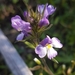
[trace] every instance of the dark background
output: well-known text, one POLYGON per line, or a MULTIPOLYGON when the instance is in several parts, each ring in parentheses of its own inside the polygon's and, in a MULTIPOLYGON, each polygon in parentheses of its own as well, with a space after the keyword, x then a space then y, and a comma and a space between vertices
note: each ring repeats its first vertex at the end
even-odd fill
MULTIPOLYGON (((27 67, 32 67, 36 65, 37 65, 33 60, 35 56, 37 57, 37 54, 36 56, 34 52, 34 51, 30 49, 25 45, 23 43, 17 42, 15 41, 16 37, 19 32, 15 30, 11 27, 11 17, 15 16, 17 14, 21 16, 23 18, 24 18, 23 15, 23 11, 26 10, 26 6, 25 6, 24 2, 27 2, 29 6, 33 8, 34 9, 35 9, 37 4, 47 4, 45 3, 51 4, 57 8, 57 9, 53 15, 51 16, 50 17, 50 23, 51 23, 54 25, 50 28, 52 29, 47 30, 42 36, 41 38, 43 38, 47 35, 51 36, 52 37, 54 36, 59 38, 63 44, 63 48, 59 50, 57 50, 58 52, 58 56, 55 58, 57 59, 59 63, 57 64, 52 61, 51 62, 48 58, 47 61, 47 63, 50 67, 52 71, 53 71, 55 75, 75 75, 75 0, 23 0, 25 1, 21 0, 0 0, 0 27, 5 34, 17 50, 20 55, 26 63, 29 66, 27 67)), ((2 56, 0 54, 0 75, 12 75, 10 71, 4 61, 2 56)), ((43 71, 39 70, 37 71, 33 71, 34 75, 48 75, 45 72, 41 73, 43 71)))

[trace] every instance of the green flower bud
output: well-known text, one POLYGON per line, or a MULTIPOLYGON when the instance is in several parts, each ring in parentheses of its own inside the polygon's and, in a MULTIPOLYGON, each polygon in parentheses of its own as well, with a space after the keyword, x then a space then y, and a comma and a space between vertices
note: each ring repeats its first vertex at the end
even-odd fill
POLYGON ((39 59, 35 58, 34 57, 34 61, 39 65, 41 65, 41 63, 39 59))

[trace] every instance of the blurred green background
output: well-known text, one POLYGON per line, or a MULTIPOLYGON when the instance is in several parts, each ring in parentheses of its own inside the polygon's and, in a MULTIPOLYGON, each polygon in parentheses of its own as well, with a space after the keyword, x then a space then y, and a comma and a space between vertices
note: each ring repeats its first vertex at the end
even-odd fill
MULTIPOLYGON (((58 64, 54 62, 49 60, 50 59, 47 59, 47 63, 51 69, 54 73, 56 75, 75 75, 75 0, 23 0, 25 1, 21 0, 0 0, 0 27, 3 31, 5 34, 9 39, 17 50, 18 52, 21 56, 28 66, 28 67, 32 67, 38 65, 33 61, 34 57, 37 57, 37 55, 35 55, 34 51, 30 49, 22 43, 15 43, 16 40, 15 39, 18 33, 18 32, 11 27, 11 17, 17 14, 21 16, 23 18, 24 18, 23 15, 23 11, 26 10, 26 6, 25 6, 24 2, 26 2, 34 9, 35 9, 37 4, 47 4, 45 3, 51 4, 57 8, 57 9, 53 15, 49 17, 51 18, 49 19, 51 24, 53 24, 53 26, 43 34, 41 38, 43 38, 47 35, 51 36, 52 37, 54 36, 59 38, 63 44, 63 48, 59 50, 57 50, 58 52, 58 56, 55 58, 57 59, 59 63, 58 64)), ((10 71, 4 61, 2 56, 0 54, 0 75, 12 75, 10 71)), ((41 70, 36 70, 38 71, 33 71, 33 74, 36 75, 48 75, 48 74, 41 70)))

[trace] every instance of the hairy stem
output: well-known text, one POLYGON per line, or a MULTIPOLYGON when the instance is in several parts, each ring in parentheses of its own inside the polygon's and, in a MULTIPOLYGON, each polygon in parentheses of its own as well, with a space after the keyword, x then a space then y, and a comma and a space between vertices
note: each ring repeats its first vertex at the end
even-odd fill
POLYGON ((50 75, 54 75, 52 71, 50 69, 46 63, 45 59, 44 58, 40 59, 42 60, 42 64, 43 63, 45 68, 43 69, 50 75))

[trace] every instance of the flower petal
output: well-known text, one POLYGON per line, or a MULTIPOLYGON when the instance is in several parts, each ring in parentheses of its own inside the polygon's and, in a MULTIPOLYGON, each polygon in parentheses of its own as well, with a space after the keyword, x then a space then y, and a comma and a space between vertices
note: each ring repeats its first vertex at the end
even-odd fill
POLYGON ((60 40, 55 37, 53 37, 52 40, 52 45, 56 48, 62 48, 63 46, 60 42, 60 40))
POLYGON ((15 15, 17 16, 11 18, 12 27, 19 31, 22 31, 21 26, 22 22, 21 24, 22 21, 21 17, 19 15, 15 15))
POLYGON ((49 22, 47 18, 43 18, 39 21, 39 25, 40 27, 49 25, 49 22))
POLYGON ((38 12, 42 14, 44 9, 45 5, 38 5, 38 12))
POLYGON ((52 43, 52 39, 47 35, 48 36, 39 43, 43 46, 47 46, 45 45, 50 44, 52 43))
POLYGON ((22 21, 23 26, 21 27, 22 29, 23 30, 27 32, 30 32, 31 30, 30 23, 28 22, 22 21))
POLYGON ((28 31, 26 32, 30 31, 31 27, 30 28, 30 23, 29 22, 25 22, 24 19, 23 21, 19 15, 15 15, 17 16, 11 18, 12 27, 19 31, 28 31))
POLYGON ((39 5, 38 7, 38 11, 41 15, 42 14, 44 10, 44 14, 43 17, 48 17, 48 16, 53 14, 55 12, 56 8, 55 9, 52 5, 48 5, 48 3, 45 5, 39 5), (45 10, 43 9, 45 8, 45 10), (45 6, 46 6, 47 7, 45 7, 45 6))
POLYGON ((38 11, 42 16, 44 10, 44 14, 43 17, 47 17, 48 15, 47 6, 48 4, 45 5, 41 4, 43 5, 38 5, 38 11), (43 9, 45 8, 45 10, 43 9), (47 7, 45 7, 45 6, 46 6, 47 7))
POLYGON ((54 59, 52 58, 56 57, 57 53, 57 51, 52 48, 50 48, 50 51, 49 49, 47 55, 49 59, 54 59))
POLYGON ((35 53, 38 54, 40 58, 42 58, 46 56, 47 52, 47 51, 46 47, 41 46, 43 45, 38 45, 35 49, 35 53))
POLYGON ((15 39, 19 41, 23 39, 24 35, 25 34, 21 32, 17 37, 17 38, 15 39))
POLYGON ((55 6, 50 5, 49 4, 47 8, 48 12, 48 15, 52 15, 55 11, 57 9, 53 7, 55 6))

